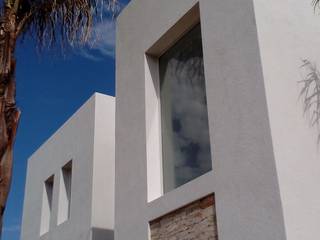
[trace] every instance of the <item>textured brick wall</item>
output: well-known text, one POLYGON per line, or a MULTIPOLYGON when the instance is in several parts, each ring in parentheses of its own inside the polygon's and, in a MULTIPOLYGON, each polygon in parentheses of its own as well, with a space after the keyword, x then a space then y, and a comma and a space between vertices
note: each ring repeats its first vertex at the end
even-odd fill
POLYGON ((186 206, 150 222, 151 240, 214 240, 218 240, 217 233, 217 228, 215 212, 215 208, 214 195, 209 196, 194 202, 186 206))

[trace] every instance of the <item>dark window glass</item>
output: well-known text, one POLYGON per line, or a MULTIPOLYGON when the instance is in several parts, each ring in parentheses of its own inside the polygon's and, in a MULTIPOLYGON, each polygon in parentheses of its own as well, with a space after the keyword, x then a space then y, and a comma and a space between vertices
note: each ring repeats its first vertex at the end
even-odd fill
POLYGON ((196 178, 211 170, 212 166, 209 135, 208 119, 204 71, 201 32, 200 23, 190 31, 165 53, 159 58, 160 85, 161 116, 162 136, 163 166, 164 192, 167 192, 196 178))

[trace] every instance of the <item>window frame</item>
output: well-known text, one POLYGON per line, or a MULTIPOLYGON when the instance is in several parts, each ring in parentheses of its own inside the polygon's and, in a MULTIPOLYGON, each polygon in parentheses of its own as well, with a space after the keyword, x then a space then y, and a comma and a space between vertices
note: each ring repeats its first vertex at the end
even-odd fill
MULTIPOLYGON (((144 61, 145 71, 145 97, 146 141, 147 175, 147 200, 149 203, 159 198, 168 193, 180 188, 180 186, 168 192, 164 192, 163 165, 161 115, 160 86, 159 63, 159 58, 198 24, 201 25, 199 1, 194 6, 160 37, 150 48, 145 51, 144 61)), ((203 31, 201 35, 203 47, 203 31)), ((209 137, 210 135, 210 125, 209 127, 209 137)), ((207 87, 205 90, 207 96, 207 87)))

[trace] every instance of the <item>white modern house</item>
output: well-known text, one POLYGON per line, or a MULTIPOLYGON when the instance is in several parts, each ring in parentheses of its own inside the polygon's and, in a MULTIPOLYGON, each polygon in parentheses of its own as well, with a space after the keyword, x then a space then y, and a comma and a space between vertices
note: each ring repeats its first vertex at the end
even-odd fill
POLYGON ((23 217, 21 240, 113 240, 114 220, 114 129, 115 98, 96 93, 48 140, 31 156, 28 162, 28 168, 23 217))
POLYGON ((318 185, 320 181, 320 155, 317 144, 317 128, 309 126, 299 96, 303 84, 297 83, 305 77, 301 59, 306 59, 320 63, 320 18, 314 14, 310 1, 290 0, 219 0, 132 0, 118 18, 116 59, 117 63, 116 122, 115 240, 197 239, 242 240, 315 240, 320 234, 320 193, 318 185))
POLYGON ((110 240, 316 240, 320 234, 320 193, 318 185, 320 181, 320 156, 317 126, 310 126, 299 95, 302 87, 301 82, 310 72, 310 68, 301 67, 303 58, 320 64, 320 17, 314 15, 309 1, 293 0, 132 0, 117 19, 116 80, 116 98, 96 94, 29 159, 22 232, 22 240, 110 240))

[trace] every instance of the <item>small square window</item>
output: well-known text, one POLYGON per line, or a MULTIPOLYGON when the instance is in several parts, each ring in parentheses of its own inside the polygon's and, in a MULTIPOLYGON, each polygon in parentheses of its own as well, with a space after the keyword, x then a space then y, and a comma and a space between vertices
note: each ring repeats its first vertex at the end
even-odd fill
POLYGON ((160 92, 161 120, 163 183, 163 191, 168 192, 210 171, 212 167, 210 144, 205 82, 202 45, 201 30, 200 24, 198 24, 171 47, 159 58, 160 92))
POLYGON ((58 225, 66 221, 70 218, 71 197, 72 177, 72 161, 69 161, 61 170, 60 184, 59 195, 59 199, 58 220, 58 225))
POLYGON ((49 231, 50 225, 51 216, 52 208, 53 186, 54 188, 54 177, 53 175, 50 177, 44 182, 43 187, 43 194, 42 205, 41 218, 40 235, 43 235, 49 231))

